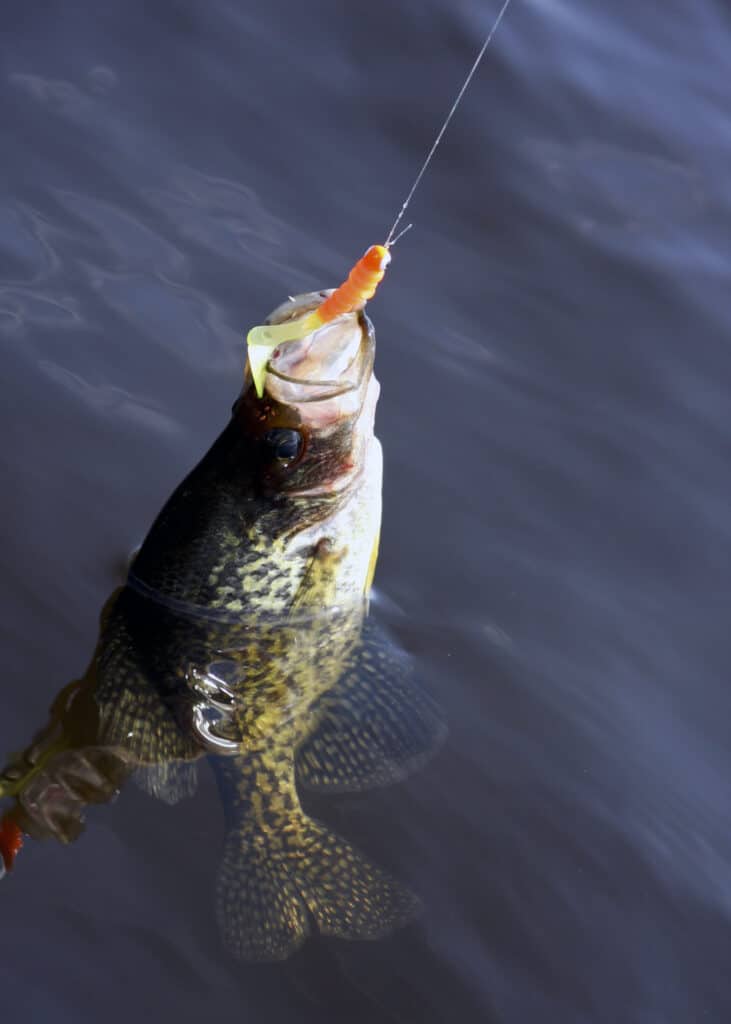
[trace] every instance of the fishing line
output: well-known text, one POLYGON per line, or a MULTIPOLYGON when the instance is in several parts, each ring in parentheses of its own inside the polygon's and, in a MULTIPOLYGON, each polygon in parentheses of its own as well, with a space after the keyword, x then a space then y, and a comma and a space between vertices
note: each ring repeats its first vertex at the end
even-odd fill
POLYGON ((384 244, 387 249, 394 244, 408 228, 395 237, 395 232, 421 180, 433 157, 451 120, 459 105, 503 17, 506 12, 511 0, 505 0, 484 42, 433 143, 389 232, 384 244))
POLYGON ((372 245, 353 267, 345 281, 324 299, 316 309, 294 320, 286 320, 282 323, 255 325, 247 334, 248 365, 257 396, 262 399, 270 355, 279 345, 301 339, 341 316, 363 309, 366 303, 373 297, 391 259, 390 248, 411 228, 411 224, 397 231, 404 214, 450 123, 511 1, 505 0, 441 127, 403 203, 383 245, 372 245))

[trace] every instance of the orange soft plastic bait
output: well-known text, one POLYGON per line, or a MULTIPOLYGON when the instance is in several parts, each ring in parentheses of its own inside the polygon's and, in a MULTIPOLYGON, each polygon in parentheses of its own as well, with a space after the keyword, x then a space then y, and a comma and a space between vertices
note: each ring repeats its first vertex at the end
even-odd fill
POLYGON ((347 280, 339 286, 333 294, 326 299, 313 315, 324 325, 339 316, 361 309, 373 296, 384 275, 391 258, 390 250, 385 245, 372 245, 355 265, 348 276, 347 280))

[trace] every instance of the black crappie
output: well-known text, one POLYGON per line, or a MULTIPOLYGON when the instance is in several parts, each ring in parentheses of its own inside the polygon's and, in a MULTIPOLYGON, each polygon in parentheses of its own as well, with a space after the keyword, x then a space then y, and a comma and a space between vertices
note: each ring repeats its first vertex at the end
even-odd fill
MULTIPOLYGON (((388 644, 365 618, 377 553, 381 513, 381 449, 372 429, 379 387, 373 375, 375 334, 365 314, 349 314, 271 355, 264 397, 257 399, 249 375, 224 432, 163 508, 131 566, 126 584, 110 598, 103 612, 98 646, 84 678, 64 689, 52 709, 50 725, 6 768, 0 791, 16 800, 5 820, 31 835, 70 841, 80 833, 86 804, 107 800, 133 772, 152 794, 171 802, 194 792, 197 760, 208 754, 218 779, 226 813, 227 833, 217 891, 218 918, 227 947, 242 958, 283 958, 313 930, 345 938, 373 938, 410 919, 416 905, 411 893, 347 842, 304 813, 297 787, 337 791, 357 790, 395 780, 424 761, 444 731, 435 706, 411 681, 409 660, 388 644)), ((320 292, 287 302, 272 315, 278 323, 322 301, 320 292)))

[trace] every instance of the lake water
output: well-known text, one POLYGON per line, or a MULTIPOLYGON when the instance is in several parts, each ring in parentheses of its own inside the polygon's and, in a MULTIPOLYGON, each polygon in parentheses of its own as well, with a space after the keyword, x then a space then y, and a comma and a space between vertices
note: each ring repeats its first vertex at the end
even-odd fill
MULTIPOLYGON (((401 243, 371 313, 378 333, 379 433, 385 451, 384 526, 376 611, 415 656, 450 725, 447 745, 423 771, 397 787, 327 803, 330 821, 420 892, 426 910, 419 922, 378 943, 312 942, 284 965, 237 964, 219 944, 211 895, 223 830, 215 783, 204 776, 197 799, 168 808, 133 788, 91 816, 86 834, 72 847, 29 843, 14 874, 0 885, 0 990, 7 1020, 71 1022, 154 1020, 322 1021, 487 1024, 725 1024, 731 1014, 730 650, 731 477, 729 246, 731 134, 728 74, 731 19, 723 0, 603 3, 598 0, 515 0, 409 212, 416 225, 401 243)), ((2 604, 4 666, 0 751, 16 750, 41 723, 54 693, 85 666, 96 636, 98 610, 164 499, 224 426, 242 377, 244 331, 289 294, 339 283, 356 255, 384 235, 499 6, 486 0, 400 0, 380 3, 129 0, 24 3, 5 0, 0 38, 0 341, 5 381, 0 420, 3 491, 2 604)))

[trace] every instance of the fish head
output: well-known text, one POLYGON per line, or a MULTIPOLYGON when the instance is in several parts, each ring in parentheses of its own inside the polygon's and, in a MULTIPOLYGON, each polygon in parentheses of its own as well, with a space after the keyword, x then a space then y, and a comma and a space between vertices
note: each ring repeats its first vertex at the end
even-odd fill
MULTIPOLYGON (((375 566, 381 515, 382 452, 373 430, 379 386, 374 375, 375 332, 363 310, 346 314, 301 337, 272 348, 266 367, 262 397, 258 397, 249 366, 229 423, 204 458, 172 496, 149 533, 130 570, 130 578, 164 601, 172 598, 194 606, 245 617, 275 616, 342 605, 367 595, 375 566)), ((275 325, 300 320, 321 304, 326 293, 315 292, 288 299, 268 319, 275 325)))
MULTIPOLYGON (((301 338, 283 342, 273 350, 267 364, 263 397, 257 397, 248 365, 244 389, 235 411, 248 435, 261 441, 262 484, 285 494, 304 496, 332 495, 349 487, 362 471, 374 433, 374 419, 379 387, 374 375, 375 335, 370 319, 361 311, 340 317, 301 338)), ((280 326, 300 319, 319 305, 329 292, 316 292, 291 298, 272 312, 266 323, 280 326)))
MULTIPOLYGON (((376 555, 381 513, 382 453, 373 429, 379 386, 374 374, 375 334, 372 323, 362 310, 342 316, 301 338, 283 343, 272 351, 267 365, 263 396, 258 397, 248 368, 242 393, 233 409, 233 423, 246 439, 250 450, 249 471, 260 503, 255 530, 268 532, 270 541, 287 554, 289 564, 305 567, 308 551, 322 563, 323 573, 329 560, 333 578, 333 602, 364 594, 370 586, 376 555), (269 507, 262 515, 261 502, 269 507)), ((319 306, 328 292, 315 292, 291 298, 272 312, 267 323, 281 324, 298 319, 319 306)), ((300 590, 297 601, 308 604, 305 591, 300 590)))

